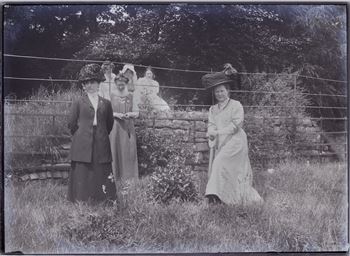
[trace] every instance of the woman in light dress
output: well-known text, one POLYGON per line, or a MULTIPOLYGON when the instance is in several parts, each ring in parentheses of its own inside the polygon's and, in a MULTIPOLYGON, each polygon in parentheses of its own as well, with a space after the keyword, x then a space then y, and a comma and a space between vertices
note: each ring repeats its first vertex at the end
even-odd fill
POLYGON ((139 111, 137 105, 134 103, 132 94, 128 92, 127 84, 130 80, 121 73, 116 76, 114 85, 111 89, 111 93, 110 95, 114 119, 114 124, 110 136, 112 155, 112 165, 113 173, 117 180, 125 180, 138 178, 139 174, 138 167, 136 137, 134 122, 134 119, 139 117, 139 111))
POLYGON ((210 80, 210 86, 214 91, 215 97, 218 103, 210 107, 208 119, 208 130, 209 144, 211 152, 211 156, 208 173, 209 177, 205 195, 209 199, 209 203, 215 203, 222 202, 229 205, 248 205, 262 203, 263 200, 258 193, 252 186, 252 171, 248 154, 248 149, 247 136, 242 127, 244 116, 243 105, 238 101, 229 98, 229 88, 228 83, 231 81, 222 73, 210 80))
POLYGON ((154 74, 151 68, 150 67, 146 69, 145 76, 141 78, 139 78, 136 84, 136 86, 134 95, 138 106, 143 106, 147 103, 151 105, 154 110, 159 111, 169 111, 170 109, 169 105, 158 95, 159 91, 159 84, 158 82, 154 80, 154 74))
POLYGON ((110 100, 110 95, 111 89, 114 84, 114 82, 116 75, 113 73, 114 65, 111 61, 106 61, 102 64, 101 69, 104 74, 105 80, 105 81, 100 83, 99 92, 99 96, 100 96, 108 100, 110 100))

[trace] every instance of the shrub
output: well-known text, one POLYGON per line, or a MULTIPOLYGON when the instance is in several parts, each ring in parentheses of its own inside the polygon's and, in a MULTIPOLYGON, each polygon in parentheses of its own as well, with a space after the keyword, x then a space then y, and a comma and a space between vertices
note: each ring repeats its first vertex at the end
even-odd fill
POLYGON ((195 182, 192 175, 191 168, 181 163, 179 159, 173 159, 175 160, 172 164, 168 166, 163 168, 159 168, 151 175, 151 179, 149 185, 150 192, 150 197, 155 200, 164 203, 168 203, 172 200, 192 201, 196 201, 198 198, 198 191, 195 185, 195 182))
POLYGON ((138 127, 136 128, 137 142, 137 148, 139 167, 139 172, 141 176, 149 174, 155 171, 159 167, 163 168, 171 165, 175 160, 173 159, 179 159, 180 162, 184 164, 189 161, 193 158, 193 150, 190 144, 186 143, 186 138, 187 134, 180 136, 174 133, 170 133, 166 130, 156 130, 148 127, 145 120, 141 120, 138 127))
POLYGON ((140 176, 144 175, 151 174, 149 186, 149 194, 150 198, 160 202, 167 203, 174 199, 185 200, 195 200, 198 194, 191 172, 191 168, 186 164, 193 159, 193 148, 186 142, 188 138, 186 132, 180 136, 171 131, 163 130, 156 130, 148 127, 147 121, 152 120, 152 115, 156 114, 151 106, 147 95, 143 95, 143 111, 142 116, 146 118, 139 120, 139 125, 137 129, 137 144, 139 167, 140 176))
POLYGON ((272 165, 274 162, 282 160, 289 157, 297 157, 300 151, 297 151, 295 144, 299 142, 306 144, 313 139, 306 134, 297 132, 297 126, 300 120, 307 118, 305 107, 309 103, 299 86, 294 89, 294 79, 292 75, 284 73, 278 76, 258 75, 246 77, 243 81, 245 90, 252 91, 256 93, 241 94, 243 93, 233 93, 232 98, 239 100, 244 105, 255 106, 246 108, 244 127, 248 137, 249 150, 253 164, 258 167, 264 167, 268 163, 272 165))

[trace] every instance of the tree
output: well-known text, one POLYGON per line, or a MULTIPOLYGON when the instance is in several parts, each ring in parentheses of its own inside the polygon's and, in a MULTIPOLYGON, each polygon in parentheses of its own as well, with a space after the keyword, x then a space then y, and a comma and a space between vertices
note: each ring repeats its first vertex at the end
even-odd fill
MULTIPOLYGON (((346 80, 346 14, 344 5, 302 5, 192 4, 144 4, 98 5, 11 5, 5 9, 5 52, 30 55, 87 59, 110 59, 115 61, 163 67, 200 70, 220 70, 224 62, 231 62, 239 71, 252 72, 297 72, 301 75, 346 80)), ((74 78, 82 63, 49 62, 6 58, 6 75, 37 77, 51 77, 74 78)), ((200 79, 203 73, 191 73, 160 70, 156 70, 157 79, 161 85, 200 87, 200 79)), ((346 88, 342 84, 326 82, 319 80, 298 78, 299 86, 312 93, 345 94, 346 88)), ((312 98, 315 105, 345 105, 345 97, 317 97, 312 98)), ((343 116, 345 112, 338 109, 327 109, 322 112, 310 112, 316 116, 343 116)), ((187 91, 176 91, 179 103, 187 103, 193 95, 187 91)), ((208 98, 204 95, 194 103, 208 103, 208 98)), ((137 68, 139 76, 144 69, 137 68)))

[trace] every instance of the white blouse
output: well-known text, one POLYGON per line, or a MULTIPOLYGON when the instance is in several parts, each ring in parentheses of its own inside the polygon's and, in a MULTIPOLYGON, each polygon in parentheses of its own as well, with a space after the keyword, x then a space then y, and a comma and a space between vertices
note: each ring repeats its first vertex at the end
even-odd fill
POLYGON ((93 126, 97 126, 97 113, 98 103, 98 99, 99 99, 97 94, 95 95, 89 94, 88 92, 88 97, 90 101, 93 106, 95 114, 94 112, 94 115, 93 126))
POLYGON ((232 99, 228 99, 230 100, 226 102, 219 108, 218 104, 211 106, 209 110, 208 121, 208 132, 216 130, 218 134, 218 143, 219 145, 230 135, 234 134, 242 128, 244 117, 244 111, 243 107, 240 102, 232 99))
POLYGON ((99 95, 104 98, 108 100, 110 100, 110 91, 112 90, 115 83, 114 81, 116 77, 116 76, 113 72, 109 80, 109 77, 105 75, 105 78, 106 80, 100 83, 99 91, 99 95))

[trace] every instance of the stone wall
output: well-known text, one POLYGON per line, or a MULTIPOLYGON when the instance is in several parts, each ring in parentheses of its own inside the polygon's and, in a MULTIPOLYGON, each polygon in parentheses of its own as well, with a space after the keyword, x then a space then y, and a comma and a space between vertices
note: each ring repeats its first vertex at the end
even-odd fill
MULTIPOLYGON (((195 171, 206 171, 208 163, 209 155, 209 149, 206 136, 208 112, 171 112, 169 113, 160 113, 153 117, 149 119, 144 119, 143 122, 147 124, 148 128, 154 129, 156 131, 161 131, 163 135, 170 134, 176 134, 182 138, 184 142, 189 143, 193 148, 195 152, 195 163, 192 163, 193 167, 195 171)), ((136 122, 136 126, 139 126, 140 121, 136 122)))
MULTIPOLYGON (((144 121, 148 127, 156 130, 157 131, 161 130, 163 134, 174 133, 184 138, 185 141, 193 146, 195 153, 195 163, 192 163, 194 171, 207 171, 209 159, 209 149, 206 136, 208 112, 173 112, 169 113, 161 113, 151 118, 144 121)), ((295 131, 299 133, 308 133, 309 141, 320 146, 314 146, 312 149, 305 147, 305 149, 300 149, 305 156, 311 159, 313 158, 328 157, 332 157, 334 152, 330 146, 322 146, 323 143, 328 142, 325 138, 317 124, 309 118, 301 118, 296 124, 295 131)), ((273 128, 274 133, 279 133, 281 124, 281 120, 275 119, 273 123, 274 127, 273 128)), ((303 143, 303 141, 299 141, 298 143, 303 143)), ((136 126, 139 125, 137 121, 136 126)))
MULTIPOLYGON (((139 126, 141 122, 146 125, 149 129, 153 129, 156 131, 161 131, 163 135, 170 134, 176 134, 183 139, 184 142, 188 143, 193 147, 195 154, 195 161, 191 163, 194 171, 207 171, 209 155, 209 149, 206 136, 208 112, 172 112, 170 113, 161 113, 150 118, 140 117, 144 120, 136 120, 136 126, 139 126)), ((22 180, 34 179, 57 178, 66 177, 70 168, 68 155, 70 144, 62 144, 59 148, 61 159, 58 163, 44 164, 36 168, 29 169, 25 168, 14 170, 20 174, 22 180), (64 175, 62 177, 58 174, 64 175)), ((312 143, 318 143, 322 145, 322 143, 336 142, 335 138, 325 138, 317 124, 308 118, 305 118, 300 120, 295 128, 298 133, 309 133, 312 143)), ((316 157, 318 161, 327 157, 337 155, 337 147, 326 146, 326 147, 321 146, 310 149, 305 149, 305 155, 316 157)), ((273 121, 273 131, 276 135, 280 130, 281 124, 281 120, 277 119, 273 121)), ((343 160, 347 157, 343 155, 337 160, 343 160)), ((340 141, 345 138, 338 138, 340 141)), ((252 152, 252 147, 249 152, 252 152)))

